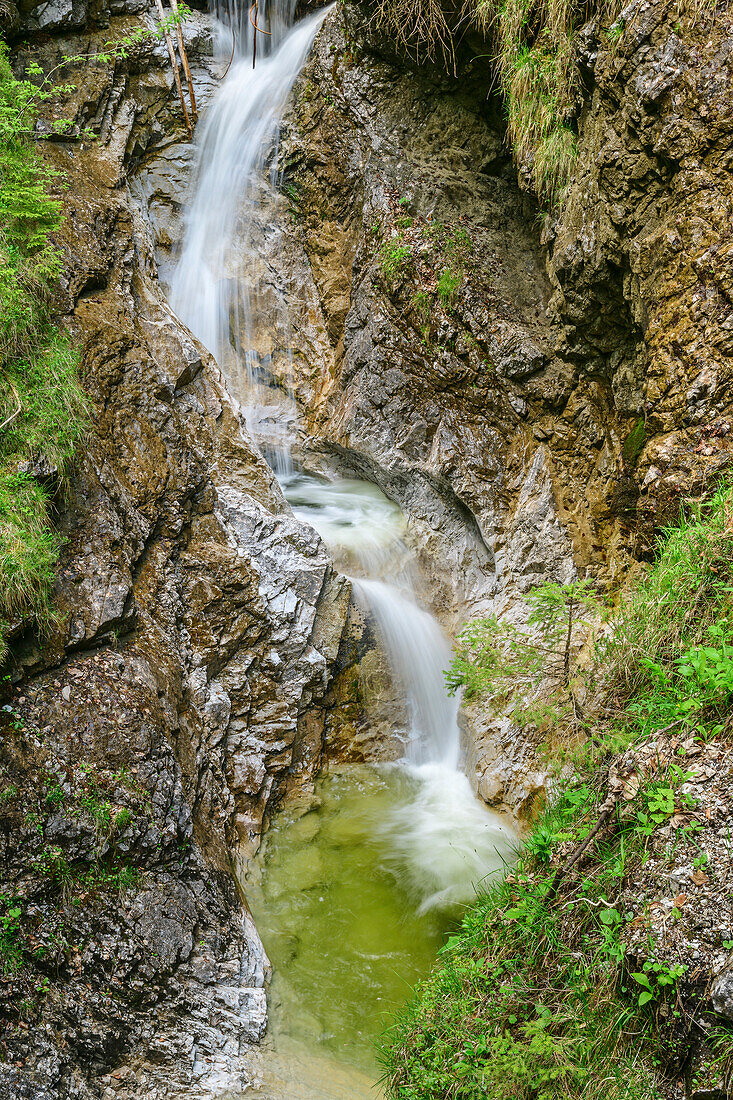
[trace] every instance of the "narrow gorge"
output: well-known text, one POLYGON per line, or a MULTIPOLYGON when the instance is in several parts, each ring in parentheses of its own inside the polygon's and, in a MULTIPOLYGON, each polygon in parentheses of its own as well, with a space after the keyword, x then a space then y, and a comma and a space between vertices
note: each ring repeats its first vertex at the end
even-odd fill
POLYGON ((733 448, 731 378, 731 23, 727 5, 635 0, 626 7, 383 2, 150 4, 145 0, 1 0, 0 286, 4 309, 0 382, 0 838, 0 1096, 33 1100, 254 1097, 270 1100, 548 1100, 552 1097, 717 1100, 733 1095, 733 898, 728 885, 733 817, 733 448))

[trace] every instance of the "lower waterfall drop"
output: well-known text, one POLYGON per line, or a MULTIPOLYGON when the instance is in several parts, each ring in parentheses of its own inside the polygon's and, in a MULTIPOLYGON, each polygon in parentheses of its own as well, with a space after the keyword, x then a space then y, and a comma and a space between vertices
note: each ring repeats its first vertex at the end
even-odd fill
POLYGON ((471 901, 477 884, 503 866, 517 838, 504 821, 477 800, 460 765, 459 700, 448 695, 444 674, 452 659, 452 650, 436 618, 417 603, 412 583, 417 574, 417 566, 403 540, 404 520, 399 509, 375 487, 361 483, 360 495, 343 489, 353 482, 325 482, 300 475, 294 499, 283 481, 287 498, 292 500, 295 515, 315 528, 328 544, 338 566, 356 565, 362 576, 351 576, 354 596, 375 624, 392 676, 406 704, 409 725, 405 756, 399 766, 409 775, 412 785, 409 799, 389 812, 378 830, 387 862, 422 913, 434 908, 451 908, 471 901), (363 500, 368 491, 372 515, 367 519, 363 500), (382 517, 381 525, 375 523, 376 514, 382 517))

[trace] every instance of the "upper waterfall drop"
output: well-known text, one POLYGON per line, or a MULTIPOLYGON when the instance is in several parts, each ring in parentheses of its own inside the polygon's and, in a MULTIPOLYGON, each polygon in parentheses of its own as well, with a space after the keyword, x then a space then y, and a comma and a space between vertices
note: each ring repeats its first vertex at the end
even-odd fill
MULTIPOLYGON (((242 257, 255 260, 258 232, 277 232, 276 225, 259 226, 256 215, 265 202, 267 157, 276 153, 281 118, 293 86, 329 9, 322 9, 289 29, 294 3, 277 0, 260 14, 259 20, 268 17, 273 37, 257 36, 266 43, 254 69, 252 62, 252 38, 254 31, 246 12, 242 15, 237 5, 226 5, 221 13, 235 34, 235 58, 204 120, 197 141, 191 203, 185 218, 181 252, 171 280, 170 301, 177 314, 215 357, 226 378, 229 394, 240 404, 254 439, 260 439, 258 404, 255 394, 258 373, 275 349, 260 346, 257 320, 265 307, 254 261, 242 267, 242 257)), ((282 346, 287 347, 288 317, 283 303, 268 298, 267 308, 277 310, 282 346)), ((276 438, 274 450, 288 451, 282 424, 269 425, 276 438)), ((270 183, 275 191, 276 171, 273 160, 270 183)))

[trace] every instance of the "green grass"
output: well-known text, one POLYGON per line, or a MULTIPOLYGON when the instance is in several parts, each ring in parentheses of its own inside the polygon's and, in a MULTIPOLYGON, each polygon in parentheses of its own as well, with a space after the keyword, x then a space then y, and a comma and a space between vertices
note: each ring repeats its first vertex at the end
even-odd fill
POLYGON ((388 1037, 384 1055, 388 1096, 400 1100, 549 1100, 561 1095, 578 1100, 651 1100, 662 1096, 655 1084, 655 1060, 658 1056, 653 1013, 622 992, 618 930, 624 918, 613 906, 601 904, 617 892, 619 879, 640 856, 642 836, 628 836, 624 845, 607 845, 598 852, 596 873, 585 881, 572 907, 572 921, 564 904, 557 904, 550 895, 553 876, 546 863, 550 850, 561 839, 580 836, 592 821, 596 806, 595 792, 586 784, 575 784, 538 823, 511 878, 480 898, 442 953, 439 965, 388 1037))
MULTIPOLYGON (((733 687, 733 488, 723 485, 710 501, 662 535, 656 560, 619 609, 611 641, 598 648, 585 680, 596 687, 595 710, 584 719, 585 740, 573 760, 556 775, 557 793, 520 850, 518 861, 507 880, 480 896, 442 952, 437 968, 385 1038, 383 1053, 387 1094, 392 1100, 581 1100, 651 1100, 662 1097, 660 1070, 680 1052, 674 1029, 679 1014, 675 997, 686 970, 647 943, 647 958, 639 970, 627 964, 623 932, 632 916, 618 903, 625 883, 636 882, 658 831, 674 813, 691 808, 682 787, 687 777, 682 760, 641 779, 638 794, 613 819, 613 828, 599 834, 580 873, 558 878, 557 847, 567 853, 584 839, 597 821, 606 790, 608 766, 617 751, 674 722, 679 739, 729 736, 733 687)), ((448 677, 480 696, 507 698, 506 668, 496 644, 508 640, 495 621, 484 620, 470 628, 448 677)), ((711 1043, 709 1065, 729 1073, 733 1065, 733 1032, 720 1024, 711 1043)), ((509 656, 524 671, 527 641, 511 636, 509 656)), ((572 698, 573 679, 558 688, 572 698)))
POLYGON ((463 273, 459 271, 454 271, 451 267, 447 267, 442 270, 438 280, 436 288, 439 300, 444 309, 449 310, 453 307, 457 293, 463 279, 463 273))
POLYGON ((608 651, 617 678, 627 691, 644 690, 654 678, 648 662, 658 662, 669 670, 684 650, 705 640, 711 625, 733 616, 733 490, 724 485, 697 511, 683 516, 678 526, 666 530, 662 536, 663 548, 657 562, 626 600, 621 610, 619 625, 608 651))
POLYGON ((400 275, 409 269, 413 261, 413 251, 410 245, 404 243, 397 238, 384 243, 379 253, 381 271, 386 281, 390 284, 394 284, 400 275))
POLYGON ((50 195, 57 178, 40 157, 32 132, 38 103, 44 96, 32 82, 16 80, 8 64, 6 45, 0 43, 0 426, 0 660, 8 623, 32 615, 42 629, 53 619, 50 594, 60 542, 54 531, 48 489, 27 472, 39 459, 60 484, 87 422, 87 404, 78 381, 78 354, 67 338, 57 332, 51 300, 53 286, 61 270, 61 258, 50 237, 60 224, 60 203, 50 195))

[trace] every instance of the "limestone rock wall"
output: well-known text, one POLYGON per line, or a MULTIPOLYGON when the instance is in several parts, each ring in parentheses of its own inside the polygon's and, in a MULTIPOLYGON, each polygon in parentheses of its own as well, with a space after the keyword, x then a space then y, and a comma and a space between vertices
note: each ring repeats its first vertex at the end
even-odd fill
MULTIPOLYGON (((48 153, 65 174, 63 310, 84 351, 84 382, 95 407, 94 428, 58 509, 66 544, 57 583, 60 623, 42 649, 22 622, 14 639, 14 692, 3 715, 3 780, 17 791, 0 806, 6 879, 35 923, 51 989, 6 1032, 0 1096, 198 1096, 242 1084, 241 1050, 263 1030, 265 958, 232 877, 232 855, 256 846, 263 816, 282 794, 308 781, 320 763, 325 726, 333 754, 355 759, 374 755, 373 730, 365 727, 353 676, 364 634, 347 632, 349 593, 316 537, 294 521, 270 472, 246 436, 216 366, 169 310, 159 281, 173 258, 190 159, 163 46, 146 44, 119 63, 90 65, 62 113, 75 115, 75 140, 54 142, 48 153), (69 883, 62 868, 131 867, 137 877, 123 895, 88 878, 69 883)), ((366 476, 402 505, 424 575, 423 597, 451 628, 472 613, 493 609, 521 617, 523 595, 536 584, 587 572, 612 593, 652 543, 656 529, 730 464, 730 26, 727 11, 683 13, 659 0, 633 0, 610 36, 594 22, 579 35, 578 157, 575 178, 561 212, 543 213, 519 183, 504 141, 501 111, 479 70, 454 76, 398 60, 351 3, 331 11, 296 89, 279 144, 279 234, 263 235, 262 269, 288 305, 290 354, 271 360, 271 388, 291 387, 298 409, 298 456, 307 467, 366 476)), ((466 715, 469 766, 482 796, 521 815, 530 813, 545 781, 533 736, 483 713, 466 715)), ((86 52, 150 19, 138 6, 52 2, 2 16, 32 36, 49 68, 59 53, 86 52)), ((208 17, 195 13, 186 30, 202 106, 217 79, 208 17)), ((284 333, 264 320, 263 362, 284 333)))

